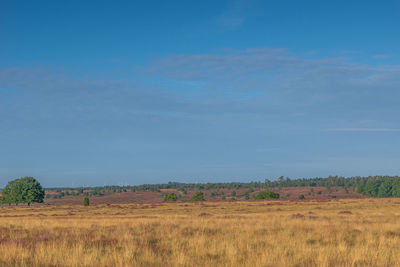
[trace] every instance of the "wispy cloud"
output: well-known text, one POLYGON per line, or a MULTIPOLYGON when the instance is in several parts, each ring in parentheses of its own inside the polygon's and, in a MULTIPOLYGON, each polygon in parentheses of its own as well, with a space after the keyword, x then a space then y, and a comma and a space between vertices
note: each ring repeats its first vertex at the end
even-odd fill
POLYGON ((221 26, 227 29, 234 29, 238 27, 244 23, 245 21, 245 11, 251 2, 252 1, 240 0, 235 0, 231 2, 230 2, 228 7, 226 11, 220 15, 217 19, 217 23, 221 26))
POLYGON ((399 132, 400 130, 400 129, 392 128, 329 128, 324 131, 335 132, 399 132))
MULTIPOLYGON (((381 87, 400 85, 400 65, 378 66, 363 64, 352 62, 345 58, 330 58, 310 59, 301 57, 281 48, 254 48, 225 54, 197 54, 193 55, 187 54, 171 55, 155 61, 142 69, 143 71, 168 77, 179 80, 193 80, 224 81, 226 85, 235 84, 239 81, 255 81, 263 85, 273 85, 280 88, 285 87, 308 89, 313 88, 321 89, 334 87, 346 90, 377 85, 381 87)), ((251 85, 246 88, 251 90, 251 85)))
POLYGON ((373 55, 372 58, 377 59, 387 59, 391 57, 391 55, 381 54, 377 55, 373 55))
POLYGON ((60 74, 44 69, 8 67, 0 70, 0 88, 15 88, 15 90, 1 90, 0 101, 0 115, 9 120, 30 117, 58 118, 123 119, 142 117, 201 118, 209 116, 211 123, 216 116, 232 121, 254 121, 254 128, 270 129, 271 125, 286 127, 314 127, 318 122, 318 128, 333 131, 394 131, 398 128, 396 111, 400 101, 400 65, 380 66, 356 63, 345 58, 328 58, 310 59, 282 48, 267 48, 228 50, 218 54, 190 54, 170 55, 136 68, 135 76, 140 76, 140 82, 119 79, 76 77, 65 72, 60 74), (329 128, 333 125, 352 125, 352 128, 329 128), (383 128, 375 122, 383 120, 390 128, 383 128), (40 99, 41 105, 37 106, 32 99, 40 99), (373 123, 356 123, 364 120, 370 121, 373 123))
MULTIPOLYGON (((400 65, 377 65, 360 63, 344 57, 336 58, 329 58, 323 57, 311 59, 301 54, 296 54, 284 48, 270 48, 249 48, 240 51, 236 50, 226 51, 216 54, 183 54, 166 56, 141 67, 142 72, 152 77, 161 77, 171 80, 176 84, 195 83, 198 90, 202 90, 211 96, 221 95, 226 98, 234 95, 241 96, 239 110, 267 116, 274 114, 280 114, 298 120, 311 117, 314 123, 320 123, 319 128, 326 129, 335 124, 355 125, 341 131, 375 131, 381 127, 374 123, 368 125, 357 123, 363 120, 382 121, 393 127, 398 125, 394 111, 400 104, 400 65)), ((379 131, 387 131, 390 129, 382 129, 379 131)))

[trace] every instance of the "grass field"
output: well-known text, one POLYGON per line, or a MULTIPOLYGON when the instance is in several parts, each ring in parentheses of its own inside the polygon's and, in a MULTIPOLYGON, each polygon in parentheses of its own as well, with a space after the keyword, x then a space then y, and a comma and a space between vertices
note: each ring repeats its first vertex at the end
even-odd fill
POLYGON ((261 201, 154 204, 135 204, 101 205, 86 207, 77 205, 61 206, 0 207, 0 266, 400 266, 400 199, 339 199, 327 201, 261 201))

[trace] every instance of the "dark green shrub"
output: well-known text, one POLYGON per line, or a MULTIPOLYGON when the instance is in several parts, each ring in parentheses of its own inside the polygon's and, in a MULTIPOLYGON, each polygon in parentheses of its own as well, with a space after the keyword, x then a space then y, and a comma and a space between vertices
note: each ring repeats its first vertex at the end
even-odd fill
POLYGON ((83 202, 84 207, 85 206, 89 206, 89 199, 86 195, 86 197, 84 197, 83 202))
POLYGON ((171 193, 167 195, 165 195, 163 200, 164 202, 168 202, 173 201, 173 202, 177 201, 177 197, 178 198, 176 194, 175 193, 171 193))
POLYGON ((195 193, 194 193, 191 198, 191 201, 203 201, 205 200, 203 192, 199 191, 195 193))
POLYGON ((301 199, 305 199, 305 196, 303 195, 299 195, 299 197, 297 198, 301 199))
POLYGON ((264 191, 260 191, 256 196, 255 194, 254 199, 258 200, 265 199, 279 199, 280 195, 279 194, 269 190, 262 190, 264 191))

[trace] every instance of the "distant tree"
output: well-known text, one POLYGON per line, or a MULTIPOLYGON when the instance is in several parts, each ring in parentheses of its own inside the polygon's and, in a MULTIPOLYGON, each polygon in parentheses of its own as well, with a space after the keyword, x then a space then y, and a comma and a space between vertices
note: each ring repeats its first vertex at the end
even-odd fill
POLYGON ((298 198, 301 199, 305 199, 305 196, 303 195, 299 195, 298 198))
POLYGON ((378 196, 379 189, 382 182, 380 179, 374 179, 376 180, 371 180, 367 181, 367 182, 363 188, 365 194, 369 196, 376 197, 378 196))
POLYGON ((400 180, 397 180, 393 182, 392 187, 392 196, 395 197, 400 197, 400 180))
POLYGON ((205 200, 203 192, 199 191, 195 193, 194 193, 191 198, 191 201, 203 201, 205 200))
POLYGON ((276 193, 272 191, 268 190, 262 190, 264 191, 260 191, 256 196, 255 194, 254 199, 258 200, 265 199, 278 199, 280 197, 279 193, 276 193))
POLYGON ((176 194, 175 193, 171 193, 169 194, 164 196, 164 197, 163 201, 166 202, 175 201, 173 202, 177 201, 178 198, 176 194))
POLYGON ((83 205, 85 206, 89 206, 90 202, 89 203, 89 199, 86 195, 83 200, 83 205))
POLYGON ((386 180, 382 182, 379 188, 377 197, 391 197, 392 195, 392 180, 388 179, 386 179, 386 180))
POLYGON ((235 197, 236 195, 236 191, 232 191, 231 194, 232 197, 235 197))
POLYGON ((2 202, 7 203, 14 203, 17 205, 20 203, 26 203, 29 205, 34 202, 41 203, 43 202, 45 194, 44 190, 38 181, 32 177, 23 177, 9 182, 5 187, 2 192, 2 202))

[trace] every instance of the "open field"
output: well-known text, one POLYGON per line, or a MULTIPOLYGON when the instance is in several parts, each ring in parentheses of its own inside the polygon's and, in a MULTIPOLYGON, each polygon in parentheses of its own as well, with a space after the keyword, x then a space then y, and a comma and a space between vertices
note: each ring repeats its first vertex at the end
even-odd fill
POLYGON ((18 207, 0 207, 0 266, 7 266, 400 266, 400 199, 367 199, 350 199, 297 201, 253 201, 153 204, 127 204, 97 205, 85 207, 79 205, 18 207))

